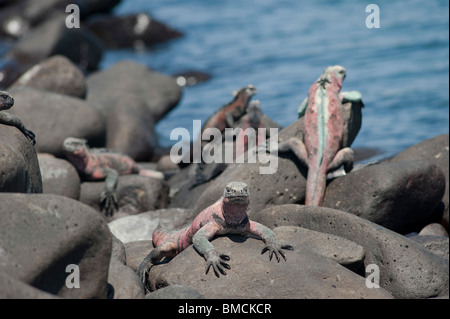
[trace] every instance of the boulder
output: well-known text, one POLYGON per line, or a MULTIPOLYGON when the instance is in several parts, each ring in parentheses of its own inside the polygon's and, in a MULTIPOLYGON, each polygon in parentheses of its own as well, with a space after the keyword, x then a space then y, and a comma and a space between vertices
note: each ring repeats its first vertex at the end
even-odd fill
POLYGON ((173 29, 153 18, 148 13, 135 13, 123 16, 99 15, 93 17, 87 21, 87 27, 102 40, 109 49, 127 48, 149 46, 176 38, 182 37, 182 33, 173 29))
POLYGON ((138 276, 135 271, 125 265, 115 258, 111 258, 108 274, 108 283, 111 284, 114 289, 114 299, 140 299, 144 297, 144 288, 138 276))
POLYGON ((42 193, 43 189, 42 180, 38 159, 34 148, 28 139, 23 135, 21 131, 14 127, 0 124, 0 192, 38 193, 42 193))
POLYGON ((84 75, 78 66, 65 57, 60 55, 57 55, 44 60, 40 63, 35 65, 27 71, 11 85, 11 87, 20 86, 27 86, 39 89, 72 96, 85 99, 87 87, 84 75))
POLYGON ((250 219, 260 222, 271 228, 282 226, 297 226, 317 231, 342 237, 352 241, 364 247, 366 253, 365 264, 366 268, 372 264, 378 266, 380 273, 380 286, 387 290, 396 298, 427 298, 448 294, 448 261, 430 252, 420 244, 401 235, 353 214, 329 208, 298 205, 282 205, 268 208, 258 213, 249 215, 250 219))
POLYGON ((140 97, 130 94, 124 94, 117 100, 115 105, 106 113, 106 147, 120 153, 125 154, 137 161, 148 161, 153 156, 158 145, 158 137, 155 129, 154 120, 147 108, 145 104, 140 97))
POLYGON ((47 154, 38 154, 38 159, 42 177, 43 189, 43 193, 48 194, 55 194, 65 196, 77 200, 79 199, 80 191, 80 178, 76 170, 71 163, 65 160, 56 158, 54 156, 47 154))
POLYGON ((101 139, 105 132, 104 120, 98 112, 85 101, 77 98, 50 92, 27 87, 18 87, 8 91, 15 98, 15 104, 10 112, 21 118, 25 125, 36 134, 36 150, 40 153, 49 153, 59 157, 63 155, 62 145, 64 140, 68 137, 75 137, 84 138, 88 140, 101 139))
POLYGON ((403 234, 419 230, 433 220, 434 213, 440 202, 445 190, 445 177, 442 171, 437 165, 422 161, 402 161, 370 165, 333 180, 327 187, 323 203, 323 207, 328 207, 352 213, 387 228, 403 234))
POLYGON ((19 64, 15 59, 11 58, 2 58, 0 61, 0 90, 5 90, 20 77, 21 74, 26 71, 26 68, 19 64))
POLYGON ((58 297, 56 296, 33 287, 2 272, 0 272, 0 287, 3 287, 0 291, 0 298, 3 299, 58 299, 58 297))
POLYGON ((419 235, 431 235, 440 236, 449 237, 449 235, 447 231, 441 224, 437 223, 431 223, 424 227, 418 234, 419 235))
POLYGON ((23 64, 33 65, 53 55, 64 55, 85 70, 95 70, 102 59, 103 53, 103 43, 91 32, 86 28, 82 26, 79 28, 66 28, 66 22, 67 14, 62 12, 49 18, 32 29, 14 45, 8 54, 15 58, 23 64))
MULTIPOLYGON (((203 186, 205 190, 198 198, 193 207, 193 211, 199 212, 217 201, 223 194, 224 189, 227 183, 231 181, 239 181, 248 184, 251 201, 248 210, 256 212, 270 206, 286 204, 292 204, 304 202, 304 197, 306 189, 306 172, 304 168, 292 153, 288 153, 279 157, 270 154, 270 161, 274 166, 277 162, 276 174, 260 174, 260 167, 268 166, 266 164, 254 163, 247 163, 241 164, 237 163, 231 164, 217 177, 203 186)), ((190 196, 188 191, 183 196, 190 196)))
POLYGON ((2 255, 1 272, 7 274, 11 277, 48 293, 67 298, 107 298, 107 281, 109 262, 111 254, 111 235, 106 224, 95 211, 79 202, 62 196, 46 194, 10 194, 0 193, 0 227, 2 231, 0 235, 0 244, 2 255), (79 288, 70 287, 67 282, 74 284, 77 277, 75 271, 77 267, 79 271, 79 288))
POLYGON ((193 217, 191 215, 189 210, 178 208, 172 208, 168 209, 162 209, 141 213, 134 215, 122 217, 114 220, 108 223, 109 228, 114 235, 124 243, 143 240, 151 240, 153 231, 160 223, 162 227, 169 229, 179 229, 193 221, 193 217))
POLYGON ((149 69, 145 66, 131 61, 124 61, 118 63, 107 69, 93 74, 88 77, 88 101, 93 102, 97 108, 106 114, 121 100, 120 106, 127 109, 129 105, 119 98, 126 96, 133 95, 139 98, 141 102, 145 105, 156 122, 177 105, 181 98, 182 91, 173 78, 153 71, 149 69))
POLYGON ((440 167, 444 173, 446 185, 443 200, 442 198, 443 206, 443 215, 441 223, 445 226, 448 231, 449 227, 449 134, 443 134, 424 141, 418 144, 412 146, 406 150, 398 154, 389 160, 391 162, 396 162, 410 160, 418 160, 427 161, 440 167))
MULTIPOLYGON (((131 215, 166 207, 167 206, 168 190, 163 180, 139 175, 125 175, 119 177, 116 193, 119 209, 113 216, 106 216, 106 220, 110 221, 124 216, 131 215)), ((80 201, 92 207, 100 213, 100 202, 101 194, 104 190, 104 181, 98 182, 85 182, 81 183, 80 201)), ((100 214, 104 216, 105 213, 100 214)))
POLYGON ((294 251, 287 252, 287 261, 282 260, 278 263, 274 259, 270 261, 267 253, 261 255, 261 250, 264 246, 262 241, 252 238, 247 238, 236 235, 215 238, 212 243, 217 250, 230 256, 229 264, 231 268, 226 274, 217 278, 212 270, 207 274, 205 274, 206 263, 191 245, 167 263, 155 265, 150 269, 148 281, 152 291, 172 285, 180 285, 193 288, 206 298, 222 299, 227 298, 269 298, 273 299, 286 298, 392 298, 392 296, 383 289, 368 289, 363 278, 322 255, 316 253, 304 246, 295 247, 294 251))
POLYGON ((179 285, 174 285, 165 287, 158 290, 145 296, 146 299, 184 299, 182 300, 191 299, 204 299, 204 296, 202 295, 196 290, 192 288, 179 285))
POLYGON ((445 259, 449 260, 449 238, 445 236, 427 235, 421 235, 417 236, 413 236, 409 238, 423 245, 427 249, 431 252, 445 259))
POLYGON ((124 244, 127 258, 126 265, 136 272, 140 265, 143 260, 150 252, 153 248, 152 240, 141 240, 139 241, 128 242, 124 244))
POLYGON ((280 242, 289 242, 295 247, 304 246, 326 257, 355 272, 358 272, 364 265, 365 252, 363 247, 353 242, 342 237, 323 233, 295 226, 280 226, 273 230, 280 242))

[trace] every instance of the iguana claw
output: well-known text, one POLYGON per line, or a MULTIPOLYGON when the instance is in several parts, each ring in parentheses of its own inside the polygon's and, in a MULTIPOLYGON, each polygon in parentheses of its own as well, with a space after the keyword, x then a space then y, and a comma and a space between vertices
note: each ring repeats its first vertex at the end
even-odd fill
POLYGON ((112 216, 114 212, 118 210, 118 204, 116 195, 115 193, 105 192, 107 191, 101 193, 100 206, 101 211, 105 211, 105 215, 108 216, 112 216))
POLYGON ((216 250, 212 250, 212 251, 206 253, 205 256, 207 262, 206 269, 206 274, 208 274, 210 267, 212 267, 216 276, 216 277, 220 277, 220 272, 222 275, 226 275, 226 271, 223 268, 230 269, 232 268, 225 262, 230 260, 230 256, 223 254, 219 254, 216 250))
POLYGON ((270 242, 266 243, 265 247, 262 249, 261 254, 263 254, 267 251, 269 251, 269 258, 271 261, 274 254, 276 258, 278 263, 280 260, 280 256, 278 255, 281 255, 286 262, 286 256, 282 249, 291 250, 293 250, 293 246, 287 243, 282 244, 275 241, 270 242))
POLYGON ((24 134, 30 141, 33 144, 31 145, 35 145, 36 143, 35 139, 35 135, 31 130, 25 129, 24 134))

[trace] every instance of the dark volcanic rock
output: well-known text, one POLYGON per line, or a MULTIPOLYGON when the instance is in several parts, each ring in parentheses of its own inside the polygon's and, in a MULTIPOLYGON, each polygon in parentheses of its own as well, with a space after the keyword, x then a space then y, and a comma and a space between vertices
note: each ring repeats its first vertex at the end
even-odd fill
POLYGON ((432 220, 435 210, 439 204, 444 193, 445 185, 445 178, 443 172, 437 165, 422 161, 404 161, 378 164, 365 167, 334 180, 327 186, 323 206, 333 208, 352 213, 389 229, 402 233, 408 233, 414 231, 418 231, 432 220))
POLYGON ((183 34, 156 20, 146 13, 138 13, 122 16, 97 15, 87 21, 87 27, 100 38, 101 38, 108 47, 113 49, 131 47, 136 47, 149 46, 182 36, 183 34))
POLYGON ((184 299, 182 300, 189 299, 204 299, 204 296, 202 295, 196 290, 192 288, 179 285, 174 285, 165 287, 147 295, 145 298, 148 299, 184 299))
MULTIPOLYGON (((144 176, 134 175, 125 175, 119 177, 116 193, 119 207, 119 210, 112 216, 108 216, 107 219, 111 220, 130 215, 166 207, 168 198, 168 190, 163 180, 144 176)), ((100 202, 101 194, 104 190, 104 181, 98 182, 83 182, 81 186, 80 201, 100 211, 100 202)))
POLYGON ((34 147, 26 137, 17 128, 0 124, 0 192, 38 193, 42 193, 43 189, 41 174, 38 159, 34 147))
MULTIPOLYGON (((181 98, 182 91, 172 78, 153 71, 149 69, 145 66, 131 61, 124 61, 116 64, 106 70, 95 73, 88 77, 88 101, 92 101, 102 112, 107 113, 115 106, 122 96, 130 94, 139 98, 146 106, 156 121, 160 119, 174 107, 175 107, 181 98)), ((127 108, 127 104, 120 106, 127 108)))
POLYGON ((141 213, 135 215, 122 217, 111 221, 108 225, 113 234, 124 243, 142 240, 151 240, 153 231, 159 224, 166 229, 178 229, 192 222, 193 218, 195 218, 190 210, 178 208, 171 208, 167 209, 162 209, 141 213))
POLYGON ((15 98, 15 104, 10 112, 21 118, 25 125, 36 134, 36 151, 42 153, 48 153, 58 156, 63 156, 62 145, 66 137, 77 137, 89 140, 100 138, 104 135, 105 130, 104 121, 100 114, 90 105, 86 101, 73 97, 27 87, 13 88, 9 93, 15 98))
POLYGON ((6 90, 13 82, 17 80, 22 73, 26 71, 26 68, 19 64, 15 59, 11 58, 5 58, 0 61, 0 90, 6 90))
POLYGON ((72 164, 65 160, 56 158, 47 154, 39 154, 38 157, 42 178, 43 188, 43 193, 60 195, 68 197, 73 199, 78 200, 80 193, 80 178, 76 170, 72 164))
MULTIPOLYGON (((8 194, 0 193, 0 226, 2 230, 0 234, 0 244, 2 255, 1 272, 43 291, 67 298, 106 298, 107 292, 107 279, 109 263, 111 252, 111 235, 105 222, 89 207, 71 199, 62 196, 45 194, 8 194), (70 289, 65 283, 72 271, 66 271, 69 265, 78 265, 80 289, 70 289)), ((2 290, 9 288, 2 286, 2 290)))
POLYGON ((445 174, 446 186, 443 199, 444 209, 443 213, 442 224, 449 230, 449 134, 444 134, 424 141, 418 144, 413 146, 393 157, 389 162, 395 162, 409 160, 418 160, 427 161, 440 167, 445 174))
POLYGON ((85 70, 95 70, 101 60, 103 53, 103 43, 93 34, 87 29, 83 27, 79 28, 67 28, 65 22, 66 18, 66 14, 61 14, 52 17, 37 26, 26 34, 8 53, 22 63, 30 65, 37 63, 48 57, 59 54, 65 56, 85 70))
POLYGON ((106 147, 120 153, 125 154, 137 161, 147 161, 150 159, 158 145, 158 139, 154 125, 154 120, 141 98, 131 94, 125 94, 119 97, 115 104, 106 115, 106 147))
POLYGON ((22 75, 12 86, 26 86, 81 98, 85 98, 87 88, 84 76, 80 69, 64 56, 58 55, 49 58, 34 66, 22 75))
POLYGON ((298 205, 282 205, 269 208, 249 216, 251 219, 262 223, 270 228, 281 226, 297 226, 321 232, 340 236, 352 241, 364 247, 366 252, 365 265, 375 264, 380 269, 380 286, 387 290, 398 298, 425 298, 448 294, 448 269, 449 265, 447 260, 429 252, 423 245, 378 225, 349 213, 323 207, 317 207, 298 205))
POLYGON ((229 255, 231 259, 229 263, 231 269, 227 270, 227 274, 217 278, 212 270, 207 274, 205 274, 206 263, 191 245, 167 263, 155 265, 150 269, 148 280, 152 291, 166 286, 177 285, 187 286, 196 290, 206 298, 370 298, 392 298, 392 296, 383 289, 368 289, 363 278, 322 255, 314 252, 303 246, 295 247, 294 251, 287 251, 287 260, 278 262, 274 259, 270 261, 267 253, 261 255, 261 250, 264 245, 261 240, 234 235, 214 239, 212 243, 219 252, 229 255))
MULTIPOLYGON (((275 174, 261 174, 259 168, 266 165, 258 163, 230 164, 222 174, 204 186, 205 190, 196 202, 193 211, 199 212, 214 203, 222 196, 226 184, 232 181, 239 181, 248 184, 251 201, 248 210, 257 212, 266 207, 275 205, 299 203, 303 202, 306 188, 305 170, 292 154, 286 154, 285 158, 271 155, 270 160, 274 166, 276 162, 278 166, 275 174)), ((183 196, 189 196, 188 192, 183 196)))

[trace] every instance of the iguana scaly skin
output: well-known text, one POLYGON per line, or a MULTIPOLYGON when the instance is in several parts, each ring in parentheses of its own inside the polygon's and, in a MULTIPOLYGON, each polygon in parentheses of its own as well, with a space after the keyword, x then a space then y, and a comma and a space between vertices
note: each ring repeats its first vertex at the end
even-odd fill
POLYGON ((27 129, 19 118, 11 114, 6 112, 2 112, 3 110, 7 110, 11 108, 14 104, 14 100, 11 95, 4 91, 0 91, 0 123, 5 125, 14 126, 20 130, 31 142, 35 146, 35 135, 32 131, 27 129))
POLYGON ((262 119, 263 115, 261 108, 260 100, 256 100, 249 103, 247 110, 247 114, 243 118, 242 130, 236 139, 236 151, 235 158, 239 157, 252 145, 248 145, 248 137, 246 134, 247 129, 252 128, 256 135, 256 146, 266 140, 266 133, 257 129, 263 127, 262 119))
POLYGON ((208 119, 203 125, 201 130, 201 134, 208 128, 216 128, 223 132, 227 127, 231 128, 237 119, 238 119, 244 115, 247 109, 251 97, 257 93, 256 87, 249 85, 238 91, 235 95, 234 99, 230 102, 224 105, 213 114, 208 119))
POLYGON ((300 116, 304 112, 304 128, 303 141, 298 138, 294 137, 280 143, 278 149, 281 151, 291 150, 308 169, 305 205, 321 206, 326 186, 326 177, 327 173, 335 170, 342 165, 347 173, 353 168, 353 151, 348 147, 343 147, 344 120, 342 104, 342 96, 340 92, 346 73, 345 69, 341 66, 330 66, 324 70, 323 74, 319 78, 310 88, 307 101, 302 104, 299 111, 300 116))
POLYGON ((112 215, 118 208, 117 198, 115 193, 117 186, 119 175, 137 174, 160 179, 164 177, 161 172, 143 169, 130 157, 122 154, 103 149, 89 149, 86 140, 78 138, 68 137, 63 143, 63 148, 67 158, 75 167, 82 177, 89 180, 105 180, 105 189, 102 194, 100 200, 101 211, 105 210, 106 215, 112 215))
POLYGON ((227 262, 231 258, 216 251, 210 241, 215 235, 234 234, 249 234, 254 235, 260 238, 264 241, 265 245, 261 253, 269 251, 270 261, 274 254, 278 262, 280 259, 280 254, 286 260, 286 256, 282 249, 292 250, 294 248, 290 244, 284 243, 279 243, 274 233, 267 227, 259 223, 249 220, 247 213, 247 209, 250 200, 247 184, 239 182, 230 182, 225 188, 223 196, 215 203, 202 211, 194 220, 192 224, 178 231, 165 231, 158 226, 153 233, 152 237, 154 248, 145 258, 138 269, 138 273, 143 283, 146 281, 146 275, 150 267, 160 260, 164 257, 174 257, 189 246, 193 244, 198 253, 206 259, 206 275, 211 267, 212 267, 216 276, 225 275, 226 273, 225 269, 231 269, 227 262))

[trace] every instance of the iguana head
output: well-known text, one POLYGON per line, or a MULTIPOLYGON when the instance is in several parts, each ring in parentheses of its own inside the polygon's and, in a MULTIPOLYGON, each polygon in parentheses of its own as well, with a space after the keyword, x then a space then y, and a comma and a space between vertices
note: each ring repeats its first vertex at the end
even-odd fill
POLYGON ((14 100, 11 96, 11 95, 6 92, 2 91, 0 91, 0 111, 10 109, 14 104, 14 100))
POLYGON ((85 139, 70 137, 69 137, 64 140, 62 149, 67 153, 77 155, 82 153, 87 150, 87 142, 85 139))
POLYGON ((226 185, 224 192, 224 200, 228 202, 228 203, 243 204, 248 204, 249 200, 249 195, 248 188, 247 184, 240 182, 231 182, 226 185))
POLYGON ((236 98, 241 97, 239 96, 245 95, 248 99, 257 93, 257 90, 253 85, 249 84, 249 85, 237 91, 233 92, 233 96, 236 98))
POLYGON ((319 78, 318 82, 322 84, 323 83, 334 83, 334 84, 339 86, 339 89, 342 85, 342 83, 346 76, 346 71, 344 67, 337 65, 333 66, 330 66, 325 69, 322 74, 319 78))

